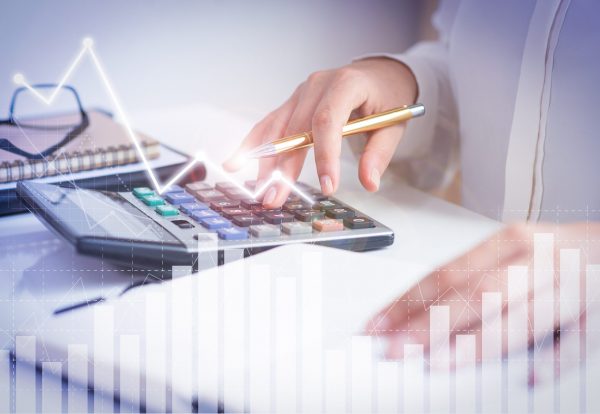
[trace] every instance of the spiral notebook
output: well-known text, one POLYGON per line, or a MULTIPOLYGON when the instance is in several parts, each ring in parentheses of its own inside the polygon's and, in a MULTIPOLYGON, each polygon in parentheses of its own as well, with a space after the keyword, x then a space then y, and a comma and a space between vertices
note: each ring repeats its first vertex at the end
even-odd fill
MULTIPOLYGON (((132 187, 149 185, 147 167, 149 166, 160 182, 173 176, 190 159, 187 155, 175 150, 144 134, 136 132, 136 137, 148 161, 148 165, 142 162, 132 140, 123 126, 112 119, 110 115, 100 110, 88 111, 89 125, 80 135, 46 159, 32 160, 0 149, 0 216, 17 213, 25 212, 26 208, 18 198, 15 191, 17 181, 34 179, 46 183, 109 191, 131 191, 132 187)), ((17 147, 30 153, 40 152, 63 139, 64 130, 59 134, 57 130, 39 130, 0 125, 0 137, 8 139, 17 147)), ((192 172, 196 180, 204 179, 205 170, 200 163, 192 172)), ((56 125, 64 125, 65 118, 73 115, 52 117, 56 125)))
MULTIPOLYGON (((122 125, 116 122, 106 113, 99 111, 89 111, 89 126, 75 139, 46 159, 33 160, 5 151, 0 151, 0 183, 7 183, 22 180, 52 176, 134 163, 140 159, 133 142, 122 125)), ((37 153, 62 139, 61 132, 64 136, 64 131, 24 128, 18 126, 0 125, 0 137, 8 139, 16 146, 28 152, 37 153)), ((139 133, 135 134, 147 159, 154 159, 160 156, 160 142, 139 133)), ((52 122, 58 125, 67 124, 70 114, 52 118, 52 122)))

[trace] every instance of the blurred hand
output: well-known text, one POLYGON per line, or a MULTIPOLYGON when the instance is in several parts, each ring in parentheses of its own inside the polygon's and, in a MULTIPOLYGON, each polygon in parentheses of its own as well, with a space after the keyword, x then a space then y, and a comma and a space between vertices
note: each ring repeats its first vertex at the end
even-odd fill
MULTIPOLYGON (((403 358, 404 343, 424 344, 427 350, 430 346, 430 325, 429 308, 433 305, 447 305, 450 311, 450 359, 454 356, 455 334, 475 333, 479 356, 481 351, 481 326, 487 315, 482 315, 481 300, 482 292, 501 292, 504 306, 507 298, 507 267, 513 265, 529 265, 529 288, 526 297, 524 292, 521 309, 516 313, 531 321, 533 316, 533 245, 534 233, 554 233, 554 260, 555 276, 552 284, 536 287, 536 300, 554 302, 555 321, 559 321, 558 302, 560 249, 569 248, 581 249, 581 280, 585 275, 585 264, 600 264, 600 222, 557 225, 548 223, 531 225, 519 224, 508 226, 470 251, 426 277, 406 293, 386 307, 371 320, 366 329, 368 334, 386 336, 388 340, 387 358, 403 358)), ((592 303, 585 304, 585 296, 581 295, 582 304, 575 301, 561 304, 561 306, 576 306, 574 312, 580 319, 560 321, 564 330, 566 326, 572 326, 571 330, 578 332, 577 324, 592 312, 600 312, 600 307, 592 303)), ((530 322, 528 343, 508 343, 503 341, 503 353, 510 347, 525 349, 535 339, 530 322)), ((503 306, 503 333, 507 326, 507 307, 503 306)), ((562 335, 568 335, 567 329, 562 335)))
MULTIPOLYGON (((284 104, 269 114, 253 128, 232 157, 224 163, 224 168, 229 171, 239 170, 243 166, 244 154, 249 150, 263 143, 285 136, 308 131, 313 131, 316 166, 322 192, 328 196, 336 191, 339 183, 339 160, 341 149, 342 129, 349 119, 352 112, 356 110, 360 117, 415 102, 417 91, 416 80, 409 69, 400 62, 385 57, 361 60, 337 69, 313 73, 296 90, 284 104)), ((377 191, 381 176, 387 167, 404 131, 404 124, 373 131, 364 149, 359 164, 359 180, 368 191, 377 191)), ((300 174, 307 152, 303 149, 260 160, 258 178, 259 182, 267 180, 276 168, 289 180, 295 181, 300 174)), ((274 185, 264 192, 263 203, 266 207, 280 207, 288 197, 289 189, 286 185, 274 185)))

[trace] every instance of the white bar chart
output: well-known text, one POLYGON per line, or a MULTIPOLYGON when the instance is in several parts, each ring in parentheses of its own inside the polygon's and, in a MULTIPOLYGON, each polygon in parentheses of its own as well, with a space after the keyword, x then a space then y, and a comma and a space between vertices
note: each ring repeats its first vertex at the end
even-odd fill
POLYGON ((411 413, 419 413, 424 412, 425 405, 424 400, 425 396, 424 392, 425 388, 424 373, 425 368, 424 353, 424 348, 422 344, 406 344, 404 347, 404 361, 403 384, 404 412, 411 413))
POLYGON ((114 411, 114 405, 112 402, 112 396, 115 390, 114 379, 114 351, 115 347, 114 340, 114 310, 112 306, 108 305, 94 307, 94 354, 97 355, 103 353, 105 359, 102 364, 94 365, 93 377, 94 393, 94 411, 97 413, 110 413, 114 411))
POLYGON ((303 255, 302 259, 301 300, 301 352, 302 356, 301 365, 301 395, 300 412, 323 412, 323 291, 322 270, 323 266, 321 254, 310 252, 303 255))
POLYGON ((229 263, 224 274, 223 287, 223 331, 224 336, 223 351, 223 403, 225 412, 232 412, 240 409, 238 401, 244 401, 245 387, 245 369, 246 365, 245 350, 245 284, 246 280, 243 260, 236 260, 229 263))
POLYGON ((277 277, 275 288, 275 329, 277 333, 275 341, 275 412, 282 413, 297 412, 297 312, 296 279, 291 277, 277 277))
POLYGON ((600 393, 595 392, 595 385, 599 383, 600 379, 600 279, 600 265, 588 265, 586 269, 586 306, 591 312, 586 312, 586 362, 585 366, 587 391, 586 396, 586 408, 588 412, 600 412, 600 393))
POLYGON ((375 411, 381 413, 396 413, 400 411, 400 394, 399 396, 401 374, 400 369, 400 364, 396 361, 379 361, 377 364, 377 382, 376 405, 375 411))
POLYGON ((62 394, 61 392, 62 362, 42 362, 42 381, 41 385, 42 389, 41 408, 41 413, 58 413, 62 412, 62 394))
POLYGON ((219 384, 221 376, 220 361, 220 349, 219 338, 220 334, 219 279, 215 266, 198 275, 197 286, 198 308, 197 349, 198 360, 197 365, 197 375, 198 393, 201 400, 213 403, 219 400, 219 384))
MULTIPOLYGON (((176 294, 174 289, 171 289, 171 297, 169 301, 171 305, 171 318, 170 322, 171 328, 171 358, 170 365, 172 378, 184 378, 189 384, 194 382, 192 365, 189 361, 183 364, 181 359, 175 357, 178 355, 189 355, 190 359, 194 355, 193 342, 193 328, 192 315, 194 314, 193 307, 193 291, 179 292, 176 294)), ((190 274, 190 269, 186 267, 182 268, 174 269, 176 273, 179 272, 190 274)), ((186 406, 191 410, 192 406, 192 399, 185 402, 186 406)), ((178 273, 176 277, 182 277, 178 273)))
POLYGON ((352 386, 351 393, 352 413, 368 413, 373 411, 373 366, 372 336, 354 336, 351 340, 351 381, 352 386))
POLYGON ((325 394, 325 412, 330 413, 348 413, 347 388, 346 380, 347 376, 347 371, 346 354, 344 350, 327 350, 325 353, 325 394))
POLYGON ((534 235, 533 266, 508 266, 504 285, 493 291, 482 290, 474 300, 480 302, 482 325, 453 332, 454 306, 438 301, 422 310, 427 331, 414 336, 406 335, 402 359, 390 359, 378 354, 381 338, 355 332, 340 339, 339 331, 347 327, 326 325, 326 285, 321 254, 310 253, 303 256, 301 277, 285 275, 265 264, 247 266, 240 250, 225 254, 226 267, 211 267, 190 276, 191 267, 174 267, 172 284, 156 285, 142 297, 144 314, 139 332, 120 331, 119 316, 113 303, 95 305, 92 311, 93 333, 92 342, 68 344, 66 360, 43 360, 42 345, 34 335, 15 336, 14 367, 7 351, 0 353, 0 403, 2 412, 88 412, 113 412, 112 394, 120 392, 119 412, 193 410, 196 399, 201 407, 215 406, 225 412, 330 412, 334 413, 453 412, 543 412, 546 408, 557 412, 600 411, 600 395, 594 389, 600 378, 600 264, 585 264, 586 258, 579 249, 554 250, 554 236, 550 234, 534 235), (540 380, 536 376, 538 367, 559 373, 556 377, 540 380), (68 378, 64 399, 56 398, 62 373, 68 378), (185 395, 170 385, 186 383, 194 394, 185 395), (537 336, 531 352, 526 351, 533 332, 537 336), (528 383, 532 377, 543 384, 543 390, 528 383), (40 369, 38 375, 28 367, 37 362, 40 369), (92 404, 88 384, 93 386, 94 399, 92 404))
POLYGON ((559 291, 560 335, 559 351, 560 355, 559 361, 560 377, 559 397, 560 405, 560 412, 580 412, 580 364, 581 360, 580 349, 580 335, 579 316, 581 311, 580 292, 580 252, 576 249, 560 249, 560 287, 559 291), (569 381, 564 378, 570 369, 569 381))
POLYGON ((502 408, 502 379, 498 375, 498 365, 500 364, 502 355, 502 298, 500 292, 482 292, 482 316, 484 319, 482 326, 482 377, 481 390, 482 411, 487 413, 500 412, 502 408))
POLYGON ((11 363, 10 352, 6 350, 0 350, 0 412, 7 412, 7 413, 11 411, 11 377, 12 379, 11 370, 11 363))
POLYGON ((135 413, 140 411, 140 387, 141 389, 140 375, 135 375, 135 373, 141 373, 140 369, 141 365, 140 356, 140 341, 138 335, 121 335, 120 338, 119 366, 123 366, 122 362, 127 361, 127 372, 121 368, 120 373, 120 389, 121 395, 126 396, 126 400, 122 400, 120 406, 120 412, 128 412, 135 413))
MULTIPOLYGON (((507 272, 508 310, 507 325, 506 329, 507 335, 507 380, 509 384, 518 384, 525 385, 528 373, 528 356, 527 352, 524 348, 528 342, 529 301, 528 297, 529 291, 529 274, 527 266, 509 266, 507 272)), ((508 412, 527 412, 528 408, 528 403, 527 399, 512 396, 509 388, 507 396, 507 408, 508 412)))
POLYGON ((35 371, 30 368, 31 364, 36 362, 36 336, 17 336, 15 342, 16 370, 15 393, 15 408, 17 413, 30 413, 36 411, 36 390, 30 386, 35 383, 35 371))
MULTIPOLYGON (((554 276, 554 235, 550 233, 536 233, 534 237, 533 289, 534 297, 533 305, 534 309, 533 326, 535 341, 533 352, 533 365, 534 371, 541 372, 547 370, 549 366, 554 364, 554 357, 550 358, 546 347, 552 346, 554 322, 554 300, 553 296, 554 276)), ((554 400, 547 397, 545 393, 534 392, 533 405, 535 413, 546 413, 554 411, 554 400)), ((551 383, 547 387, 554 387, 551 383)))
POLYGON ((430 389, 429 395, 430 399, 429 408, 432 413, 442 413, 449 412, 450 408, 450 388, 449 365, 449 337, 450 311, 448 306, 431 306, 429 309, 430 323, 430 346, 429 357, 430 365, 436 372, 438 379, 435 384, 435 389, 430 389))
POLYGON ((68 387, 68 397, 67 401, 69 413, 80 413, 88 411, 88 384, 89 380, 88 361, 88 346, 81 344, 68 345, 67 367, 68 387))
POLYGON ((460 384, 458 380, 455 388, 456 392, 455 405, 455 412, 464 414, 477 412, 477 392, 476 357, 477 353, 476 344, 476 339, 475 335, 456 335, 455 357, 457 369, 460 369, 460 384))
POLYGON ((145 326, 146 338, 145 345, 145 357, 146 371, 148 372, 152 370, 158 373, 151 382, 148 379, 145 385, 146 391, 145 399, 146 405, 156 412, 161 412, 166 411, 167 407, 166 402, 167 367, 166 300, 164 292, 151 292, 146 296, 145 319, 146 317, 145 326))
POLYGON ((265 368, 270 366, 270 357, 272 349, 272 287, 271 272, 269 266, 251 266, 248 282, 249 286, 249 355, 254 355, 249 360, 249 412, 268 413, 273 411, 271 406, 273 385, 271 369, 265 368))

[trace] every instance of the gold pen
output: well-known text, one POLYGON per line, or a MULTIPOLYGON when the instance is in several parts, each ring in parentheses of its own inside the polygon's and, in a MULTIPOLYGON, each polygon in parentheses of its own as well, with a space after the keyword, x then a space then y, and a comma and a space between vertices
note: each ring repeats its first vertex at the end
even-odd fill
MULTIPOLYGON (((412 118, 421 116, 425 114, 425 107, 421 104, 414 104, 393 109, 350 121, 342 129, 342 136, 345 137, 351 135, 375 130, 397 124, 403 122, 412 118)), ((298 134, 280 138, 270 142, 261 145, 255 148, 246 154, 246 158, 260 158, 274 156, 282 153, 312 146, 314 146, 312 132, 305 132, 298 134)))

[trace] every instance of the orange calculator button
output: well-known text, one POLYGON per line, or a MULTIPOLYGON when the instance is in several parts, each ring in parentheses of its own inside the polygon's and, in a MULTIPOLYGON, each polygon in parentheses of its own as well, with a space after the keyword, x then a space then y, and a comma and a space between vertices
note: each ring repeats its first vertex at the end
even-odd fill
POLYGON ((326 219, 322 220, 315 220, 313 223, 313 228, 318 231, 323 232, 341 231, 344 227, 341 220, 331 219, 326 219))

